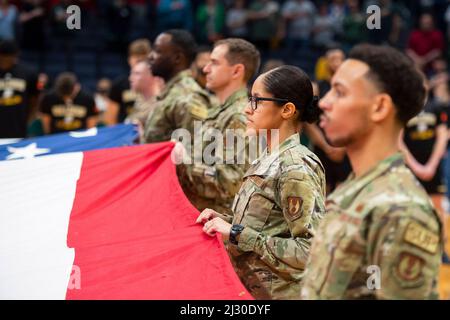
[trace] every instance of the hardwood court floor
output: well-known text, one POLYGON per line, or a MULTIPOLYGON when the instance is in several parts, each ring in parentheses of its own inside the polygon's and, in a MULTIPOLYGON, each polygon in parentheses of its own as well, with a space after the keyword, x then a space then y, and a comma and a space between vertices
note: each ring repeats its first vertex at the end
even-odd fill
MULTIPOLYGON (((450 264, 446 264, 448 265, 441 265, 439 284, 440 297, 441 299, 450 300, 450 264)), ((450 235, 450 216, 446 214, 447 224, 447 234, 449 234, 450 235)), ((447 240, 446 247, 447 253, 450 254, 450 236, 449 236, 447 240)))

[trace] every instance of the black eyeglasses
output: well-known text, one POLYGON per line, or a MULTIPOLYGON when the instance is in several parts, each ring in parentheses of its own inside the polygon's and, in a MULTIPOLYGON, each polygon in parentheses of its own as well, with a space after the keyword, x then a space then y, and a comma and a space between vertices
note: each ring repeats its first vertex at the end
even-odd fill
POLYGON ((263 97, 249 96, 248 99, 249 104, 250 102, 251 108, 254 112, 257 108, 257 105, 258 101, 265 101, 282 102, 286 103, 290 101, 286 99, 274 98, 267 98, 263 97))

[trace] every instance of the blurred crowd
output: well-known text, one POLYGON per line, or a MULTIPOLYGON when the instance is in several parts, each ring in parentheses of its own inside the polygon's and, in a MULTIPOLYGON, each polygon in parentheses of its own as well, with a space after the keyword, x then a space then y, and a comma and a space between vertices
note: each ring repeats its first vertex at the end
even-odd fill
POLYGON ((450 11, 446 0, 436 0, 395 1, 387 0, 322 0, 318 1, 300 0, 239 0, 235 1, 225 0, 159 0, 115 0, 111 1, 75 0, 1 0, 0 5, 0 39, 19 39, 22 47, 28 49, 39 49, 47 43, 50 37, 61 37, 71 33, 64 24, 67 17, 66 8, 73 4, 79 5, 83 13, 106 26, 109 43, 118 46, 129 43, 135 36, 152 38, 164 30, 175 28, 185 29, 194 33, 199 43, 208 44, 225 37, 238 37, 248 39, 262 50, 275 50, 281 47, 294 48, 299 46, 310 47, 323 47, 335 42, 348 48, 357 43, 368 41, 376 44, 387 43, 395 47, 419 49, 413 44, 417 37, 412 33, 415 29, 434 28, 441 30, 444 42, 448 32, 450 21, 450 11), (373 4, 378 5, 381 10, 381 30, 367 30, 366 25, 366 8, 373 4), (425 22, 420 22, 423 13, 428 13, 432 16, 425 22), (139 32, 132 34, 133 26, 138 26, 139 32))

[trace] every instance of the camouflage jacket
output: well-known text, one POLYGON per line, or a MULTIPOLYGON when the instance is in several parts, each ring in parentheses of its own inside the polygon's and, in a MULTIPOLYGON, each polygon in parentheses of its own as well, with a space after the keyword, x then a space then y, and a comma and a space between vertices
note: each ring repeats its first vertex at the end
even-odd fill
POLYGON ((164 141, 170 140, 173 131, 177 129, 184 128, 193 134, 194 125, 194 121, 203 121, 207 116, 207 111, 210 106, 209 94, 201 88, 191 75, 190 70, 186 70, 179 73, 167 83, 164 90, 156 99, 156 104, 147 119, 144 130, 145 141, 148 143, 164 141))
POLYGON ((213 109, 209 110, 208 117, 203 124, 203 132, 206 136, 210 130, 215 129, 220 132, 223 138, 223 154, 215 153, 215 162, 211 164, 207 164, 204 160, 190 165, 181 165, 185 168, 179 168, 180 181, 187 196, 196 207, 201 211, 207 208, 210 208, 227 215, 231 216, 231 207, 233 200, 241 185, 244 173, 249 168, 248 159, 245 153, 248 141, 245 136, 246 124, 246 118, 244 114, 244 109, 247 103, 248 96, 246 90, 243 89, 236 92, 227 99, 224 104, 213 109), (227 144, 227 132, 232 133, 241 139, 242 143, 240 146, 236 143, 227 144), (233 158, 233 163, 226 163, 226 159, 227 151, 233 158), (244 161, 238 161, 238 157, 243 151, 244 161), (238 150, 241 146, 244 150, 238 150))
POLYGON ((327 213, 314 239, 301 294, 303 299, 422 299, 435 298, 437 281, 441 256, 442 240, 440 236, 440 221, 426 193, 414 176, 405 166, 401 154, 396 154, 379 163, 374 169, 357 179, 351 175, 327 200, 326 205, 327 213))
POLYGON ((136 100, 132 109, 129 114, 125 119, 124 122, 128 123, 137 121, 143 126, 144 126, 149 114, 153 109, 156 105, 155 103, 156 101, 156 97, 150 97, 152 98, 145 100, 142 96, 138 96, 136 100))
POLYGON ((228 243, 228 250, 235 269, 242 282, 256 299, 299 299, 300 286, 309 252, 311 240, 324 213, 325 185, 325 173, 319 159, 305 147, 301 145, 298 133, 285 140, 271 155, 264 155, 255 161, 245 175, 243 184, 233 203, 233 224, 240 224, 245 227, 240 235, 237 246, 228 243))

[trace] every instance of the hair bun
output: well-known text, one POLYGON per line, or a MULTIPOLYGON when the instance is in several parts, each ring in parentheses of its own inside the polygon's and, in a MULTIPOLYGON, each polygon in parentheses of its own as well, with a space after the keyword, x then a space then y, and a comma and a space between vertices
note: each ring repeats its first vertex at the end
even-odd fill
POLYGON ((313 96, 310 103, 309 104, 305 109, 304 113, 303 114, 303 120, 309 123, 313 123, 318 121, 319 119, 320 113, 320 109, 318 105, 319 100, 319 96, 313 96))
POLYGON ((318 105, 319 97, 314 95, 311 101, 310 106, 313 107, 315 106, 313 105, 318 105))

